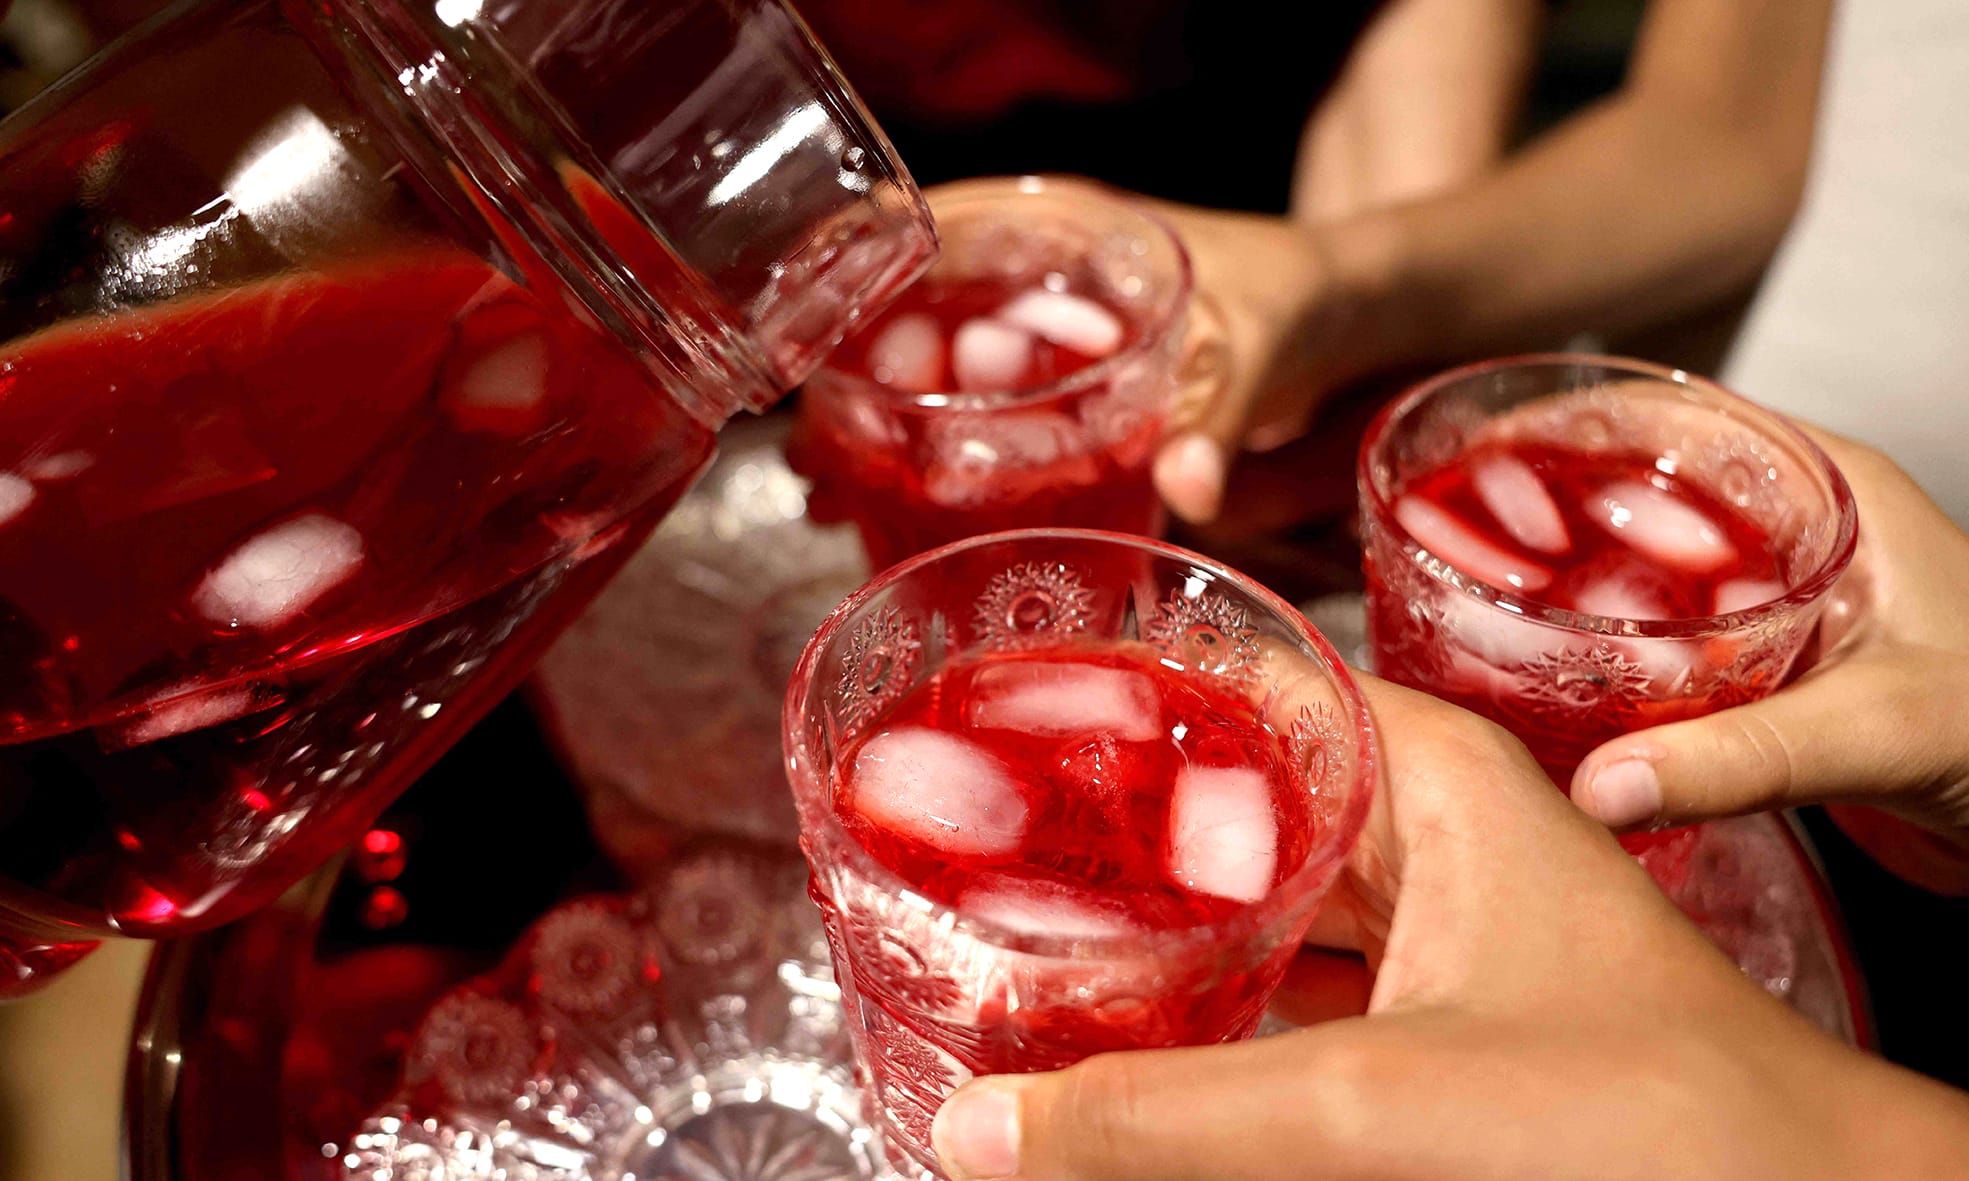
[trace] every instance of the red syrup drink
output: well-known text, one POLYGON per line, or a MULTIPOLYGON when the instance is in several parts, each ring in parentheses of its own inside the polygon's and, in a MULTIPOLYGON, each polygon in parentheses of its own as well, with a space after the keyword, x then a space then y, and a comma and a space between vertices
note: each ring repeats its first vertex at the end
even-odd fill
MULTIPOLYGON (((1391 405, 1370 430, 1360 459, 1369 623, 1377 672, 1492 718, 1520 737, 1563 790, 1588 752, 1620 734, 1707 714, 1770 694, 1784 683, 1814 629, 1826 591, 1850 559, 1857 525, 1845 483, 1820 451, 1782 419, 1687 374, 1609 358, 1554 356, 1485 363, 1431 380, 1391 405)), ((1626 839, 1630 850, 1660 848, 1662 840, 1646 833, 1626 839)), ((1667 856, 1657 868, 1671 877, 1679 861, 1667 856)))
POLYGON ((1032 530, 974 538, 898 564, 850 598, 809 642, 788 694, 785 743, 816 900, 823 911, 868 1105, 891 1165, 911 1175, 937 1176, 928 1126, 949 1091, 977 1074, 1055 1069, 1104 1051, 1220 1042, 1250 1036, 1366 813, 1376 770, 1365 706, 1335 653, 1287 605, 1235 573, 1147 539, 1075 530, 1032 530))
POLYGON ((838 74, 784 4, 628 7, 587 0, 448 10, 384 0, 203 0, 149 21, 0 124, 0 997, 32 989, 108 934, 169 935, 224 921, 286 889, 342 844, 524 672, 541 647, 608 577, 709 458, 716 428, 739 410, 764 408, 926 265, 935 240, 918 195, 838 74))
POLYGON ((554 631, 586 602, 709 458, 712 435, 657 390, 634 359, 469 256, 435 252, 268 282, 41 333, 9 347, 0 461, 7 501, 0 542, 0 939, 8 904, 70 921, 83 938, 109 930, 154 937, 223 921, 263 902, 347 839, 519 678, 554 631))
POLYGON ((1189 285, 1187 262, 1167 227, 1128 204, 1088 187, 1030 181, 974 183, 941 195, 934 204, 945 251, 930 273, 851 339, 804 388, 801 465, 833 507, 856 524, 875 569, 961 538, 1013 528, 1062 525, 1151 534, 1163 523, 1149 468, 1174 385, 1189 285))
MULTIPOLYGON (((961 914, 1027 934, 1127 939, 1225 921, 1290 877, 1319 838, 1303 786, 1290 774, 1284 740, 1257 717, 1249 703, 1166 668, 1146 644, 987 656, 947 667, 905 697, 839 760, 835 806, 845 829, 912 890, 961 914)), ((1199 1044, 1249 1034, 1250 993, 1269 986, 1234 973, 1206 998, 1145 998, 1122 1013, 1080 1009, 1066 1003, 980 1013, 975 1049, 959 1053, 974 1072, 1031 1070, 1109 1049, 1148 1044, 1199 1044)), ((1066 973, 1055 1001, 1066 1002, 1073 982, 1066 973)), ((909 1024, 912 1015, 884 1005, 896 1019, 909 1024)))
MULTIPOLYGON (((1537 602, 1585 615, 1640 621, 1699 619, 1760 606, 1783 596, 1785 587, 1770 537, 1744 514, 1650 455, 1589 453, 1531 442, 1478 446, 1408 485, 1393 506, 1394 518, 1418 544, 1456 569, 1537 602)), ((1529 721, 1513 728, 1563 787, 1586 750, 1632 726, 1631 705, 1617 693, 1580 695, 1579 708, 1559 712, 1538 708, 1558 686, 1480 662, 1464 662, 1434 680, 1412 662, 1419 654, 1402 651, 1383 664, 1383 673, 1481 713, 1529 721)), ((1684 676, 1684 652, 1672 643, 1633 640, 1612 649, 1611 673, 1672 685, 1684 676)), ((1680 696, 1661 715, 1693 716, 1720 708, 1730 687, 1719 682, 1702 694, 1680 696)), ((1381 596, 1386 611, 1403 610, 1392 596, 1381 596)))

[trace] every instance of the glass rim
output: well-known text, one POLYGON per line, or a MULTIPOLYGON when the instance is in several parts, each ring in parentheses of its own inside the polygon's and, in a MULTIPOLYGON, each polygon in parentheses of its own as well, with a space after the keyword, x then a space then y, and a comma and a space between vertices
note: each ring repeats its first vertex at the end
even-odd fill
MULTIPOLYGON (((1358 842, 1379 787, 1382 766, 1377 729, 1362 690, 1335 648, 1298 610, 1260 583, 1202 555, 1149 537, 1102 530, 1040 527, 977 535, 919 554, 879 573, 835 607, 808 641, 791 677, 782 713, 783 754, 792 791, 801 792, 799 763, 803 758, 816 778, 825 775, 804 737, 806 707, 816 680, 818 662, 829 641, 870 601, 915 572, 963 552, 987 546, 1035 540, 1089 542, 1133 548, 1148 555, 1194 565, 1256 600, 1274 614, 1327 665, 1328 678, 1351 715, 1345 724, 1358 752, 1347 795, 1333 824, 1288 878, 1255 902, 1244 904, 1221 922, 1164 930, 1112 935, 1068 936, 1018 929, 926 897, 874 857, 842 825, 831 807, 821 809, 820 831, 863 880, 932 920, 952 922, 996 949, 1051 958, 1135 959, 1177 955, 1250 938, 1308 895, 1327 870, 1338 871, 1358 842)), ((801 846, 813 854, 803 807, 801 846)))
POLYGON ((1627 638, 1695 639, 1738 630, 1777 614, 1802 608, 1822 598, 1847 569, 1858 547, 1858 514, 1852 492, 1840 469, 1817 443, 1784 416, 1742 396, 1715 381, 1668 365, 1605 354, 1553 352, 1523 354, 1474 362, 1443 371, 1412 384, 1380 410, 1368 426, 1357 456, 1356 475, 1363 513, 1402 545, 1404 557, 1432 580, 1464 592, 1476 591, 1482 600, 1532 622, 1576 632, 1627 638), (1664 620, 1641 620, 1571 611, 1482 580, 1437 557, 1441 572, 1416 559, 1414 552, 1428 550, 1395 520, 1392 501, 1376 484, 1373 469, 1386 439, 1410 413, 1439 393, 1469 379, 1508 370, 1560 365, 1595 367, 1700 392, 1746 413, 1745 424, 1795 447, 1828 483, 1836 527, 1827 556, 1808 575, 1790 580, 1782 596, 1730 612, 1664 620))
MULTIPOLYGON (((820 378, 878 396, 892 406, 930 412, 972 412, 1034 406, 1079 393, 1109 379, 1116 369, 1156 348, 1185 315, 1195 292, 1194 266, 1187 248, 1174 226, 1136 197, 1091 179, 1025 174, 1014 176, 974 178, 941 185, 924 200, 938 226, 940 245, 948 238, 941 219, 944 211, 953 206, 1044 195, 1103 211, 1122 211, 1140 220, 1173 249, 1176 274, 1168 305, 1151 318, 1132 342, 1080 369, 1046 383, 1013 388, 971 391, 920 391, 883 383, 838 369, 828 359, 808 381, 820 378)), ((942 255, 929 263, 913 282, 920 282, 934 270, 942 255)))

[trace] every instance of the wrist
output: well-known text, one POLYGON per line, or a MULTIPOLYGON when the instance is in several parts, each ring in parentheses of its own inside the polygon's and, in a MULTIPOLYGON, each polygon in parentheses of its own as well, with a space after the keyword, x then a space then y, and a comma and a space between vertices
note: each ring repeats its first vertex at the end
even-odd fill
POLYGON ((1411 239, 1406 220, 1399 210, 1383 210, 1336 222, 1305 227, 1320 279, 1313 329, 1300 335, 1322 354, 1310 359, 1336 386, 1381 374, 1442 359, 1425 327, 1414 295, 1411 239))

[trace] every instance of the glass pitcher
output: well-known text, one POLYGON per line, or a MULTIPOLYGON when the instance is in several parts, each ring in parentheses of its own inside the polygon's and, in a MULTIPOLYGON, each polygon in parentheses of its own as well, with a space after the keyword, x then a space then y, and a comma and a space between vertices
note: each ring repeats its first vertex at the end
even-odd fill
MULTIPOLYGON (((796 15, 777 0, 205 0, 148 23, 0 125, 0 997, 28 991, 112 933, 154 938, 216 925, 268 901, 351 838, 518 679, 706 465, 720 423, 799 382, 856 321, 918 275, 936 249, 926 209, 892 150, 796 15)), ((516 785, 487 782, 484 803, 526 821, 516 785)))

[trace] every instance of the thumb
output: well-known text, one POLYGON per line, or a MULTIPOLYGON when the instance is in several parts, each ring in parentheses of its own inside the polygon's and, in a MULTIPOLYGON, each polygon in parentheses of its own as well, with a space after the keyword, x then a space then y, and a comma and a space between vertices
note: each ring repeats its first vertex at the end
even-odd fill
POLYGON ((1251 394, 1239 381, 1236 369, 1238 353, 1226 315, 1207 292, 1199 292, 1192 301, 1182 359, 1175 381, 1167 433, 1153 464, 1153 477, 1159 494, 1176 514, 1193 523, 1208 523, 1221 509, 1230 462, 1238 451, 1251 394))
POLYGON ((1319 1029, 1225 1046, 1099 1055, 1058 1073, 990 1076, 971 1082, 948 1098, 935 1118, 933 1138, 939 1157, 952 1181, 1186 1181, 1300 1181, 1308 1159, 1338 1164, 1336 1147, 1320 1127, 1327 1104, 1310 1092, 1340 1084, 1331 1072, 1322 1074, 1319 1029))
POLYGON ((1881 806, 1937 826, 1969 832, 1969 804, 1962 797, 1969 784, 1969 713, 1959 705, 1969 685, 1960 657, 1905 649, 1869 653, 1822 669, 1766 699, 1704 717, 1641 731, 1609 741, 1586 757, 1574 775, 1571 797, 1587 812, 1616 829, 1699 820, 1828 801, 1862 802, 1881 806))

